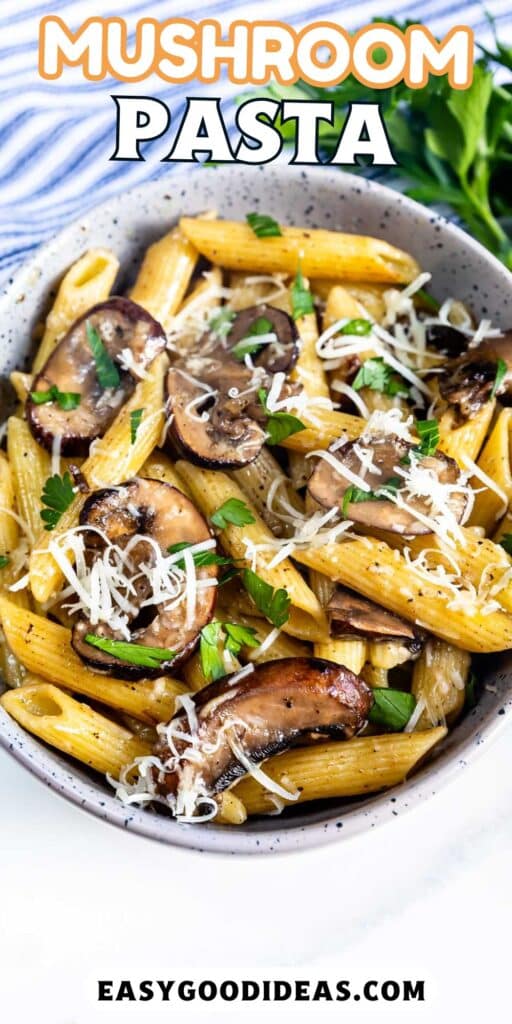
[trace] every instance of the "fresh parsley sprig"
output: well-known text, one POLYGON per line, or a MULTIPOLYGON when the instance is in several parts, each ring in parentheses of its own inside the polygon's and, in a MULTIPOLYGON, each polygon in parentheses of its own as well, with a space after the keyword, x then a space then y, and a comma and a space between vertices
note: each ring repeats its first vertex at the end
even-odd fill
POLYGON ((219 529, 223 529, 230 524, 237 526, 241 526, 253 524, 256 520, 252 512, 242 500, 235 498, 229 498, 210 516, 211 523, 219 529))
POLYGON ((258 238, 277 237, 281 237, 282 233, 279 225, 275 219, 268 215, 253 212, 246 215, 246 221, 254 233, 258 238))
POLYGON ((45 507, 40 511, 40 515, 45 525, 44 529, 48 531, 53 531, 57 525, 62 515, 71 504, 75 496, 72 482, 69 473, 65 472, 63 476, 56 474, 46 480, 41 497, 41 504, 45 507))
POLYGON ((272 333, 273 329, 270 320, 266 317, 262 316, 257 318, 251 326, 246 336, 236 343, 231 350, 231 354, 237 359, 243 361, 246 355, 259 352, 262 347, 262 343, 258 341, 258 337, 272 333))
POLYGON ((139 408, 141 409, 133 410, 130 414, 130 433, 131 445, 134 445, 140 425, 144 412, 144 408, 139 408))
POLYGON ((237 658, 243 647, 255 648, 259 646, 259 642, 256 637, 256 632, 252 627, 248 627, 235 623, 224 623, 214 620, 201 630, 200 643, 200 658, 202 671, 209 682, 218 680, 227 674, 224 657, 224 649, 237 658))
POLYGON ((240 624, 227 622, 223 624, 223 629, 226 634, 225 648, 236 657, 243 647, 257 648, 260 645, 256 635, 256 630, 251 627, 247 627, 240 624))
POLYGON ((382 357, 368 358, 360 368, 352 383, 352 387, 356 390, 366 387, 390 396, 408 396, 409 390, 403 381, 390 366, 386 363, 382 357))
POLYGON ((110 356, 103 342, 97 329, 88 321, 86 321, 86 329, 87 339, 95 362, 98 381, 103 390, 119 387, 120 381, 120 374, 117 366, 110 356))
POLYGON ((394 732, 400 732, 405 728, 416 706, 416 699, 412 693, 402 691, 386 687, 372 689, 374 703, 368 717, 371 723, 394 732))
POLYGON ((220 641, 221 641, 222 623, 215 620, 206 625, 201 631, 200 638, 200 660, 203 673, 208 682, 216 681, 224 676, 226 672, 220 641))
POLYGON ((512 556, 512 533, 506 533, 498 540, 499 545, 503 548, 508 555, 512 556))
POLYGON ((507 363, 502 358, 498 358, 495 378, 490 396, 491 400, 495 398, 499 390, 508 371, 507 363))
POLYGON ((362 318, 352 318, 340 328, 338 333, 343 335, 358 336, 368 336, 372 330, 372 324, 370 320, 362 318))
MULTIPOLYGON (((408 194, 424 204, 435 206, 442 204, 465 223, 470 232, 508 266, 512 269, 512 202, 510 192, 512 113, 512 92, 510 78, 503 85, 493 79, 492 65, 494 61, 511 70, 512 59, 510 47, 496 40, 496 51, 487 50, 474 66, 472 84, 465 90, 452 89, 446 76, 431 75, 423 88, 415 90, 402 81, 387 89, 372 89, 350 76, 334 88, 316 87, 302 82, 292 86, 272 85, 263 92, 275 99, 332 100, 336 113, 333 125, 324 122, 319 125, 319 147, 323 159, 329 160, 338 147, 341 128, 351 103, 362 101, 380 104, 391 148, 396 159, 400 180, 405 180, 408 194)), ((397 183, 397 167, 377 170, 361 157, 358 164, 348 170, 397 183)), ((276 124, 285 142, 294 143, 296 132, 294 122, 276 124)), ((378 18, 404 31, 408 25, 388 16, 378 18)))
POLYGON ((418 454, 424 457, 434 455, 438 447, 440 439, 439 423, 436 418, 425 420, 417 420, 415 426, 419 439, 419 444, 415 449, 418 454))
MULTIPOLYGON (((214 550, 206 549, 192 552, 192 556, 194 564, 197 568, 214 565, 220 566, 233 564, 231 558, 218 555, 214 550)), ((185 550, 192 546, 191 542, 179 542, 168 547, 168 553, 173 555, 185 550)), ((174 565, 181 569, 185 570, 185 560, 182 558, 176 560, 174 565)))
POLYGON ((297 320, 314 312, 314 304, 313 297, 310 290, 305 284, 301 269, 299 264, 296 276, 291 286, 290 291, 293 320, 297 320))
POLYGON ((242 582, 257 608, 277 628, 281 628, 288 619, 291 600, 286 589, 280 588, 276 590, 256 573, 248 568, 242 571, 242 582))
POLYGON ((263 389, 258 389, 258 397, 267 417, 266 425, 267 437, 267 443, 272 446, 279 444, 293 434, 305 429, 305 424, 299 419, 293 415, 285 412, 272 412, 268 409, 267 402, 267 392, 263 389))
POLYGON ((153 669, 159 668, 162 662, 172 661, 176 655, 176 651, 165 649, 98 636, 94 634, 87 634, 85 638, 86 643, 125 662, 139 666, 153 669))
POLYGON ((45 404, 52 402, 56 402, 63 411, 72 411, 80 405, 81 397, 81 393, 71 392, 61 392, 57 385, 53 385, 47 390, 39 390, 30 392, 30 398, 36 405, 45 404))
POLYGON ((0 570, 1 570, 5 568, 9 565, 10 561, 10 560, 9 556, 5 555, 0 555, 0 570))
POLYGON ((383 501, 388 499, 390 495, 395 495, 403 484, 403 480, 398 477, 391 477, 374 491, 370 490, 366 491, 355 485, 349 485, 344 494, 342 506, 342 516, 347 517, 348 508, 350 504, 368 501, 383 501))
POLYGON ((236 312, 225 307, 222 307, 219 312, 212 317, 209 322, 209 327, 210 331, 220 338, 225 338, 229 332, 232 324, 236 316, 236 312))

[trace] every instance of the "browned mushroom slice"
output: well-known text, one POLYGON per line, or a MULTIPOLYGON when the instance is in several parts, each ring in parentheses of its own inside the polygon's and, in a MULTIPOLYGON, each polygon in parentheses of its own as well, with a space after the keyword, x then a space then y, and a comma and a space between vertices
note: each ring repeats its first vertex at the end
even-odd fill
POLYGON ((92 441, 104 434, 114 419, 120 407, 132 393, 138 375, 143 374, 152 361, 165 347, 166 339, 162 326, 140 306, 124 298, 112 298, 93 307, 83 316, 75 322, 50 356, 42 370, 34 379, 33 392, 47 392, 56 387, 60 392, 79 395, 79 403, 73 408, 63 409, 56 400, 39 404, 29 396, 26 408, 27 420, 36 439, 47 448, 51 450, 54 439, 60 439, 62 453, 74 455, 86 454, 92 441), (104 349, 117 368, 119 385, 103 387, 89 338, 91 329, 95 331, 104 349))
POLYGON ((169 424, 167 438, 172 450, 205 468, 236 468, 252 462, 260 452, 266 437, 265 431, 249 413, 249 404, 247 398, 232 397, 222 386, 222 390, 205 390, 200 383, 196 383, 178 368, 172 367, 168 372, 166 385, 168 402, 169 424))
MULTIPOLYGON (((171 771, 155 772, 154 778, 159 792, 184 796, 186 792, 219 793, 247 771, 247 761, 258 763, 297 744, 306 744, 323 735, 349 739, 363 727, 373 702, 371 690, 360 678, 342 666, 316 658, 288 658, 259 665, 253 673, 236 682, 228 676, 196 693, 193 698, 197 718, 193 760, 186 758, 187 742, 179 739, 173 729, 173 744, 179 756, 179 763, 171 771), (237 755, 237 750, 242 751, 242 761, 237 755)), ((173 756, 164 734, 154 751, 164 764, 173 756)), ((171 722, 185 733, 191 733, 185 712, 180 712, 171 722)))
POLYGON ((454 407, 461 419, 472 418, 490 400, 495 385, 499 359, 506 365, 506 372, 499 382, 495 392, 499 397, 511 395, 512 389, 512 332, 508 331, 503 337, 483 342, 475 348, 468 351, 463 355, 445 364, 444 371, 439 380, 439 390, 444 400, 454 407))
MULTIPOLYGON (((190 500, 177 489, 166 483, 152 479, 137 478, 118 486, 93 492, 82 508, 80 523, 92 529, 84 532, 88 565, 103 555, 107 541, 125 552, 128 543, 139 537, 126 553, 128 561, 127 583, 123 593, 135 610, 129 617, 130 642, 175 653, 171 660, 164 660, 154 669, 130 663, 110 652, 99 650, 85 640, 88 633, 104 639, 127 640, 107 623, 92 624, 83 614, 73 627, 72 645, 83 660, 99 671, 109 672, 122 678, 135 678, 162 673, 184 660, 197 645, 200 631, 211 619, 215 603, 215 586, 200 586, 202 582, 217 577, 217 565, 197 566, 195 571, 198 584, 194 596, 193 619, 189 621, 188 600, 152 602, 153 593, 148 575, 139 571, 142 564, 155 565, 159 552, 166 557, 171 546, 182 543, 196 544, 211 539, 211 534, 205 521, 190 500)), ((181 580, 181 594, 186 589, 181 580)))
POLYGON ((425 492, 420 495, 409 492, 407 479, 403 472, 415 447, 396 436, 375 436, 370 442, 362 439, 329 449, 330 455, 339 468, 335 468, 331 461, 320 458, 308 482, 309 493, 321 505, 328 508, 338 505, 346 516, 354 522, 381 530, 409 535, 429 534, 433 528, 422 517, 432 521, 434 512, 429 492, 437 482, 446 485, 446 500, 448 509, 458 523, 463 517, 467 501, 463 488, 458 486, 460 471, 455 461, 440 452, 433 456, 413 456, 416 466, 426 471, 423 483, 425 492), (402 495, 407 508, 401 507, 385 495, 398 493, 402 495), (364 481, 365 488, 354 486, 354 479, 364 481))
POLYGON ((292 368, 297 360, 299 352, 299 334, 294 320, 284 311, 267 304, 262 304, 245 309, 237 315, 227 336, 226 344, 231 352, 238 345, 239 358, 243 358, 244 342, 247 342, 248 350, 254 364, 263 367, 268 373, 287 372, 292 368), (258 345, 258 337, 275 333, 276 342, 262 344, 260 349, 250 353, 251 344, 258 345))
POLYGON ((449 357, 455 358, 460 356, 466 350, 468 340, 466 335, 455 327, 449 324, 443 323, 429 324, 426 329, 426 344, 427 348, 432 348, 449 357))
POLYGON ((375 640, 399 640, 411 650, 419 651, 424 635, 424 631, 370 600, 338 584, 327 606, 332 636, 345 636, 355 634, 375 640))

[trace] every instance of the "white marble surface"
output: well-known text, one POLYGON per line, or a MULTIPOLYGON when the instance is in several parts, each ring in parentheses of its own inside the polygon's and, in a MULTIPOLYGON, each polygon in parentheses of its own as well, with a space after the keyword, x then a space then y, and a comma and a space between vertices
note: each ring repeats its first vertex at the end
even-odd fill
POLYGON ((510 729, 505 729, 498 740, 457 780, 422 807, 365 836, 306 853, 257 859, 194 854, 168 848, 113 829, 65 803, 0 750, 2 846, 0 963, 3 1019, 23 1023, 36 1018, 39 1024, 93 1024, 97 1021, 232 1021, 261 1019, 261 1007, 205 1006, 190 1003, 171 1013, 166 1004, 96 1004, 96 978, 156 978, 220 976, 318 977, 369 978, 426 978, 426 1003, 265 1005, 266 1020, 422 1021, 481 1020, 483 1014, 495 1024, 509 1019, 510 852, 512 837, 512 758, 510 729))

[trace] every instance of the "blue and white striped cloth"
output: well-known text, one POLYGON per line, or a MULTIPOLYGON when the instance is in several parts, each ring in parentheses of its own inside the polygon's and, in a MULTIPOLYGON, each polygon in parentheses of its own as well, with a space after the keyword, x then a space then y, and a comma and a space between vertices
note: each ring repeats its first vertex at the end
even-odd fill
POLYGON ((149 94, 168 103, 176 123, 184 110, 186 97, 202 94, 221 96, 225 115, 230 122, 238 89, 225 80, 212 86, 197 85, 171 86, 158 79, 137 83, 137 87, 107 80, 99 83, 84 82, 78 70, 68 68, 58 82, 44 82, 37 74, 38 31, 40 19, 50 13, 59 15, 74 30, 90 15, 124 16, 131 30, 137 19, 145 15, 160 19, 185 16, 194 20, 216 16, 224 27, 237 18, 278 19, 295 26, 321 19, 335 20, 350 30, 368 22, 372 17, 420 18, 438 35, 459 23, 473 26, 478 42, 490 45, 492 39, 484 8, 494 14, 501 37, 512 41, 512 8, 510 0, 485 0, 485 4, 463 0, 425 0, 419 11, 417 0, 339 0, 314 3, 297 0, 263 0, 233 4, 232 0, 212 0, 186 9, 176 0, 110 0, 105 7, 95 0, 1 0, 0 21, 0 280, 5 280, 30 253, 32 249, 78 215, 112 195, 146 181, 172 173, 177 165, 159 162, 171 143, 159 142, 146 147, 144 162, 108 162, 115 144, 115 110, 110 94, 149 94))

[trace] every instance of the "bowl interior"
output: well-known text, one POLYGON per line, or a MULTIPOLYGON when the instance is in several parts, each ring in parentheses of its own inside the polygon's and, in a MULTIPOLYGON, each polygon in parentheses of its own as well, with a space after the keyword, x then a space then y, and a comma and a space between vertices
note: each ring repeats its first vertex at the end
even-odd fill
MULTIPOLYGON (((310 170, 278 167, 249 168, 198 168, 184 176, 175 174, 111 200, 82 217, 39 250, 8 285, 0 299, 0 409, 7 411, 9 399, 5 379, 10 371, 25 364, 31 354, 33 329, 44 314, 63 272, 88 248, 99 245, 114 248, 123 268, 116 290, 121 292, 134 277, 145 248, 169 229, 182 213, 195 214, 214 207, 225 218, 242 219, 253 210, 271 214, 284 223, 321 227, 374 235, 412 252, 422 267, 433 274, 430 289, 440 300, 452 294, 466 303, 478 317, 487 316, 504 328, 511 322, 512 280, 505 268, 465 234, 435 214, 388 189, 329 168, 310 170)), ((0 709, 0 742, 41 779, 79 805, 113 823, 164 842, 201 850, 248 853, 298 849, 369 829, 431 794, 463 766, 505 719, 512 705, 512 668, 505 657, 489 656, 478 663, 481 694, 478 704, 451 732, 432 760, 407 783, 378 797, 298 808, 283 817, 251 821, 236 830, 217 826, 183 826, 161 816, 121 805, 102 781, 30 737, 0 709)))

